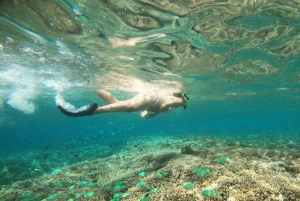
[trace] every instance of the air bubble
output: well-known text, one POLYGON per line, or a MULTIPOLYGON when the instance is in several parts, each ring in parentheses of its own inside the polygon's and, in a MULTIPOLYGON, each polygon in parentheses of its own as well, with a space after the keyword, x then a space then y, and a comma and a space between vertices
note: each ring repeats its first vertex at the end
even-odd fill
POLYGON ((15 42, 14 41, 11 37, 7 36, 6 37, 6 42, 9 43, 15 42))

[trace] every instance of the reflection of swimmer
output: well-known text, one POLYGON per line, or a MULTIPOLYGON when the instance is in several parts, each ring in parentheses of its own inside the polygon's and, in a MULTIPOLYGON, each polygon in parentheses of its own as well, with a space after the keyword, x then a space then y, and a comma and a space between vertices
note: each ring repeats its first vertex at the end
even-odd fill
POLYGON ((128 113, 142 111, 141 116, 147 119, 154 117, 162 112, 167 112, 172 108, 176 108, 182 106, 186 109, 188 102, 188 98, 186 94, 177 93, 173 93, 173 95, 169 96, 160 96, 154 93, 143 94, 139 94, 132 98, 128 100, 122 101, 117 100, 113 95, 106 91, 102 90, 96 90, 95 93, 108 104, 104 106, 100 107, 95 103, 87 109, 83 111, 77 112, 70 112, 64 109, 62 106, 58 105, 59 110, 63 113, 68 116, 74 117, 87 116, 97 114, 107 113, 128 112, 128 113), (148 113, 152 111, 154 113, 148 113))
POLYGON ((166 34, 154 34, 146 36, 140 37, 123 37, 125 38, 119 37, 109 37, 103 34, 100 34, 99 37, 106 41, 110 41, 109 42, 113 48, 116 48, 124 46, 128 46, 130 47, 135 46, 140 43, 145 42, 150 40, 155 39, 163 38, 167 36, 166 34))

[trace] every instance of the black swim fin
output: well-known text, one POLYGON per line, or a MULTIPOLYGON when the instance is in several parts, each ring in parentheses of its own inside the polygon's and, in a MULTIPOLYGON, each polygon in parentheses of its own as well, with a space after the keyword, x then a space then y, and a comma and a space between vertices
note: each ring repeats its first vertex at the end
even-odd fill
POLYGON ((93 113, 98 107, 97 103, 93 103, 88 109, 82 111, 76 112, 70 112, 66 110, 62 107, 59 105, 57 106, 60 111, 67 116, 74 117, 89 116, 93 114, 93 113))

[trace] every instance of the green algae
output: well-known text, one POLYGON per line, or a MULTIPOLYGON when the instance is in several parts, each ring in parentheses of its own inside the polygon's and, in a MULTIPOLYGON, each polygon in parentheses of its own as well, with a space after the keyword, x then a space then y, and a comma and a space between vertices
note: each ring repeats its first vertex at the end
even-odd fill
POLYGON ((151 194, 155 194, 158 190, 158 188, 153 188, 147 193, 151 194))
POLYGON ((224 157, 226 158, 220 158, 218 161, 219 164, 224 164, 230 161, 229 157, 224 157))
POLYGON ((220 194, 224 192, 221 191, 213 190, 203 190, 201 194, 206 197, 209 198, 214 198, 220 194))
POLYGON ((136 184, 136 187, 142 187, 146 185, 146 182, 140 182, 136 184))
POLYGON ((194 187, 194 184, 189 182, 187 184, 186 182, 183 186, 184 189, 190 189, 194 187))

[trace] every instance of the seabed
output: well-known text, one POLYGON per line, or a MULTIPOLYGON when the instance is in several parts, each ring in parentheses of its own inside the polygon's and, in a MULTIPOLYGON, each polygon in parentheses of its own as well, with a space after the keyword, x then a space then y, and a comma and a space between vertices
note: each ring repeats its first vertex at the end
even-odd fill
MULTIPOLYGON (((162 201, 160 200, 176 201, 225 200, 300 200, 300 154, 299 137, 292 140, 279 136, 273 137, 272 141, 266 137, 255 135, 238 140, 223 139, 209 136, 203 137, 190 136, 186 137, 151 137, 143 136, 132 142, 128 142, 122 150, 110 156, 93 160, 88 160, 65 167, 58 171, 46 174, 36 178, 16 182, 9 185, 3 185, 0 194, 0 200, 14 201, 19 200, 88 200, 92 201, 127 200, 134 201, 145 200, 162 201), (196 172, 205 169, 209 174, 196 172), (210 190, 211 196, 202 192, 210 190)), ((8 168, 6 173, 0 173, 14 175, 8 168)))

